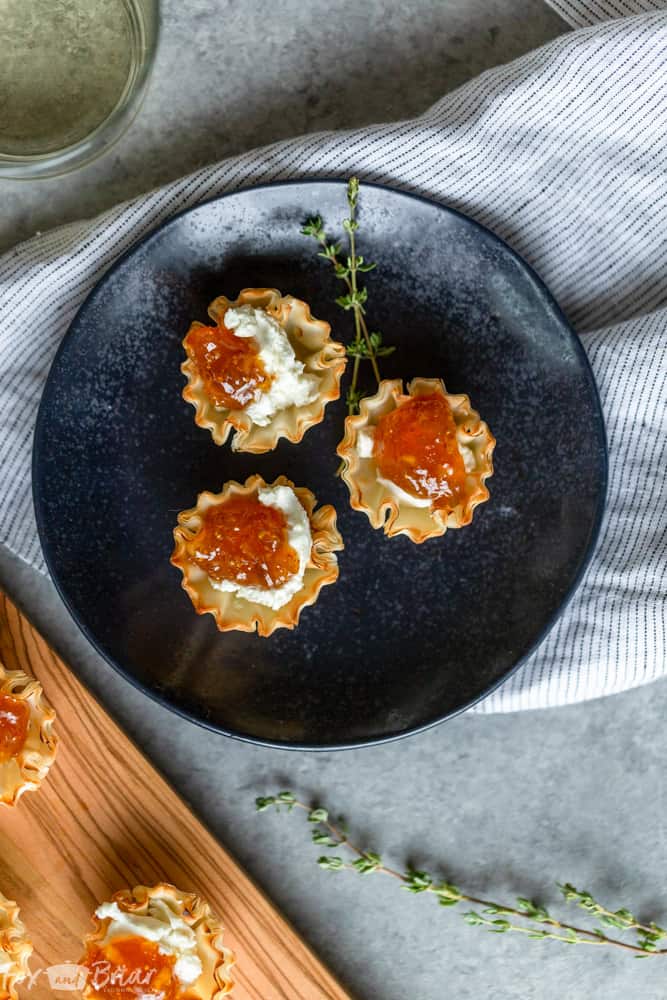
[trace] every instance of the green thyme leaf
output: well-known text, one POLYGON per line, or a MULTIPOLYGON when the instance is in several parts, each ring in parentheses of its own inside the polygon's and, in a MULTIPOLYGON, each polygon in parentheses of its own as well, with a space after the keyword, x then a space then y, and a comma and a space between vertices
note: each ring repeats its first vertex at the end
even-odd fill
POLYGON ((313 829, 311 836, 313 843, 323 846, 339 846, 340 842, 324 831, 320 829, 313 829))
POLYGON ((320 216, 315 216, 308 219, 303 226, 300 233, 305 236, 318 238, 323 232, 323 223, 320 216))
POLYGON ((362 874, 371 873, 377 871, 382 865, 381 856, 375 852, 367 851, 352 863, 352 867, 362 874))
POLYGON ((408 869, 405 876, 404 888, 413 893, 420 893, 429 890, 432 885, 432 877, 426 872, 412 869, 408 869))
POLYGON ((510 922, 505 919, 496 919, 487 924, 488 929, 495 933, 504 933, 510 930, 510 922))
POLYGON ((318 858, 317 862, 320 867, 326 870, 334 871, 338 871, 346 867, 342 858, 335 856, 323 856, 318 858))
POLYGON ((432 886, 434 894, 437 894, 442 905, 452 905, 458 903, 462 898, 461 890, 456 886, 450 883, 444 882, 432 886))

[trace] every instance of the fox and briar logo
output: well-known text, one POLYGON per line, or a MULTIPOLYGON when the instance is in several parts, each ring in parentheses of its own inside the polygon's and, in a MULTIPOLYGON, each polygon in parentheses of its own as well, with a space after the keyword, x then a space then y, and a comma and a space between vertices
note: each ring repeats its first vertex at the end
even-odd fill
MULTIPOLYGON (((123 965, 115 965, 107 961, 99 961, 92 964, 90 968, 70 962, 63 963, 36 970, 26 980, 27 989, 31 989, 40 978, 45 974, 51 989, 55 991, 81 991, 88 982, 96 992, 111 986, 136 992, 140 996, 150 984, 157 971, 149 968, 133 969, 129 972, 123 965)), ((151 994, 158 1000, 161 994, 151 994)))

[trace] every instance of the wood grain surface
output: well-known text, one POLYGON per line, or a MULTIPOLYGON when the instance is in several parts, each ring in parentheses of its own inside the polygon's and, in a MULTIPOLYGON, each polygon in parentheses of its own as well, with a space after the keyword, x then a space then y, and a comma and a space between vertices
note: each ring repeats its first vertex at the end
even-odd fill
MULTIPOLYGON (((233 1000, 351 1000, 349 996, 223 848, 208 833, 183 802, 10 601, 0 593, 0 657, 8 669, 20 668, 38 678, 57 713, 58 756, 40 792, 25 794, 14 809, 0 807, 0 890, 18 902, 35 946, 31 971, 81 957, 81 938, 90 928, 90 915, 98 904, 122 887, 166 881, 200 892, 224 921, 226 942, 236 954, 233 1000)), ((18 987, 24 999, 54 1000, 46 975, 41 973, 30 989, 18 987)))

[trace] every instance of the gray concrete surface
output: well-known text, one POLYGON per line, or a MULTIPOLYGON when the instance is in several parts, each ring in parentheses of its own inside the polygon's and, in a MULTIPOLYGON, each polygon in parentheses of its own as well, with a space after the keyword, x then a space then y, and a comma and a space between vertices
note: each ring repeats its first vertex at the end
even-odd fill
MULTIPOLYGON (((48 581, 0 551, 0 581, 215 832, 276 901, 359 1000, 656 1000, 667 997, 667 967, 660 958, 638 962, 623 954, 489 934, 465 925, 456 910, 438 910, 431 899, 410 896, 380 877, 362 879, 319 871, 304 823, 295 817, 254 814, 254 796, 287 785, 346 814, 362 843, 382 850, 391 861, 431 867, 486 897, 535 896, 559 909, 553 881, 570 879, 616 905, 631 905, 644 917, 667 921, 664 773, 667 684, 662 683, 622 695, 565 709, 491 717, 464 716, 427 734, 378 749, 311 755, 250 747, 204 732, 150 702, 103 664, 70 621, 48 581)), ((142 114, 113 153, 69 178, 29 184, 0 184, 0 247, 6 247, 37 230, 92 213, 205 162, 293 133, 413 114, 475 73, 519 54, 568 29, 538 0, 367 0, 362 6, 347 0, 213 2, 164 3, 164 32, 155 75, 142 114)))

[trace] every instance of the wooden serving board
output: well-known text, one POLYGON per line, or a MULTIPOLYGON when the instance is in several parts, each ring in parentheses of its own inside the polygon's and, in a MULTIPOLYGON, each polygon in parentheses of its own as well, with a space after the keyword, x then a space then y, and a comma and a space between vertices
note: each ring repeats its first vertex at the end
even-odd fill
MULTIPOLYGON (((96 906, 120 888, 163 881, 200 892, 224 921, 226 942, 236 954, 233 1000, 351 1000, 349 996, 261 892, 199 822, 185 804, 9 600, 0 593, 0 658, 8 669, 22 669, 38 678, 57 713, 58 755, 47 779, 38 793, 25 793, 14 809, 0 807, 0 890, 18 902, 35 946, 31 971, 80 958, 82 937, 90 928, 90 917, 96 906)), ((46 974, 40 974, 28 992, 24 983, 23 999, 54 1000, 46 974)))

